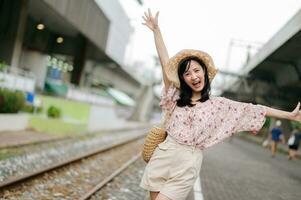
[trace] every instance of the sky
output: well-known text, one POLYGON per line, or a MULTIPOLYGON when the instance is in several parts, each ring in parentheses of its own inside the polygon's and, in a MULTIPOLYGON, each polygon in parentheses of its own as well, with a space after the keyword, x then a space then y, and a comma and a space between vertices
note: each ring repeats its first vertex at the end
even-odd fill
MULTIPOLYGON (((208 52, 212 57, 218 69, 238 73, 246 58, 246 48, 238 45, 233 45, 230 53, 229 49, 231 41, 243 43, 253 43, 255 47, 252 52, 254 54, 258 48, 268 41, 276 32, 282 28, 285 24, 301 7, 301 0, 203 0, 144 0, 143 8, 139 10, 135 10, 130 17, 133 25, 137 28, 132 41, 133 42, 132 53, 132 60, 141 60, 146 63, 152 63, 153 56, 156 54, 152 32, 141 24, 142 20, 143 11, 150 7, 153 12, 160 11, 159 22, 162 34, 170 56, 185 48, 198 49, 208 52)), ((146 64, 146 67, 153 67, 152 64, 146 64)))

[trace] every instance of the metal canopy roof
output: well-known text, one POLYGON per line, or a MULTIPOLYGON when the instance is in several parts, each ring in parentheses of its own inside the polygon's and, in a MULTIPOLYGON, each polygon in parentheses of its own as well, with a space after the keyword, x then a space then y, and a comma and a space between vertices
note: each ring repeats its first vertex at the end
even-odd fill
MULTIPOLYGON (((264 87, 263 91, 260 92, 260 87, 253 90, 253 95, 259 92, 261 97, 267 97, 269 103, 283 108, 292 108, 297 102, 301 100, 301 9, 284 25, 284 27, 275 34, 258 52, 255 56, 253 56, 243 69, 243 74, 249 74, 255 82, 257 81, 264 82, 268 87, 264 87), (277 101, 272 100, 277 98, 277 101)), ((236 91, 238 92, 243 88, 241 87, 236 91)))

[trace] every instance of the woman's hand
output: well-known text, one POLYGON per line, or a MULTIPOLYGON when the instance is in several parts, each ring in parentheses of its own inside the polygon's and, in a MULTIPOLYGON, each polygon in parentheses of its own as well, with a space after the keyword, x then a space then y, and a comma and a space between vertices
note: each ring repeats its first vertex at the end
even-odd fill
POLYGON ((299 102, 296 107, 291 113, 292 117, 292 121, 293 120, 297 121, 301 123, 301 113, 300 106, 300 102, 299 102))
POLYGON ((148 26, 147 27, 153 31, 157 28, 158 28, 158 20, 159 12, 156 13, 155 17, 153 17, 150 9, 148 9, 148 13, 146 12, 144 12, 144 16, 141 17, 144 19, 144 23, 141 24, 148 26))

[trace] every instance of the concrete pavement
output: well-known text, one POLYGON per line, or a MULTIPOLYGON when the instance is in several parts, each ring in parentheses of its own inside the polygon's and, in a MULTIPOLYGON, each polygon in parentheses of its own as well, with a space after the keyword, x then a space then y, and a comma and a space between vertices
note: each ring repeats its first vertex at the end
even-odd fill
POLYGON ((301 197, 301 161, 299 160, 289 161, 286 155, 282 154, 277 155, 275 158, 272 158, 268 149, 265 149, 260 146, 236 138, 230 142, 226 142, 217 145, 204 151, 204 159, 201 174, 201 183, 204 200, 289 200, 299 200, 301 197))

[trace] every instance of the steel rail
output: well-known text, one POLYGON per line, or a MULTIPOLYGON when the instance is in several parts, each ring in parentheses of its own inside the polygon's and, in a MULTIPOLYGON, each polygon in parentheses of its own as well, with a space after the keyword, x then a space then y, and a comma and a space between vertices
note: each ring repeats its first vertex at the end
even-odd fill
POLYGON ((52 165, 46 168, 41 169, 34 172, 28 173, 20 176, 14 177, 9 178, 1 182, 0 183, 0 189, 10 186, 14 184, 17 184, 26 180, 47 172, 60 168, 72 163, 97 154, 106 151, 110 150, 114 148, 131 142, 144 137, 144 135, 140 135, 135 137, 111 144, 109 144, 95 150, 89 151, 83 154, 74 157, 70 159, 66 159, 65 161, 52 165))
POLYGON ((109 182, 127 168, 138 159, 141 157, 141 153, 140 153, 136 155, 135 156, 125 163, 119 168, 115 171, 109 176, 105 179, 99 183, 93 188, 89 191, 83 196, 78 200, 86 200, 90 198, 91 196, 102 188, 109 182))

